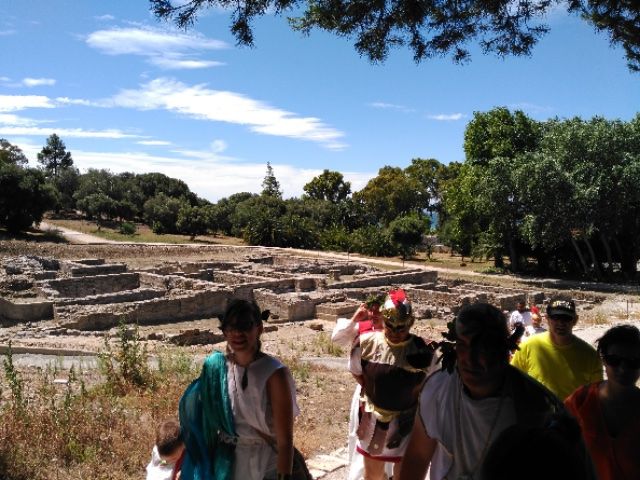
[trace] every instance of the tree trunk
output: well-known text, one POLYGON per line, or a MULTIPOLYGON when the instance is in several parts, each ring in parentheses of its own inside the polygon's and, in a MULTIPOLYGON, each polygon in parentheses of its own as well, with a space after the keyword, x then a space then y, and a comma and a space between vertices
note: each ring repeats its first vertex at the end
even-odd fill
POLYGON ((601 231, 599 234, 601 242, 605 251, 608 266, 606 270, 610 274, 614 273, 613 272, 613 263, 612 254, 608 239, 606 237, 601 231))
POLYGON ((518 252, 513 237, 509 234, 508 240, 509 254, 511 266, 511 270, 514 272, 520 272, 520 261, 518 252))
POLYGON ((581 251, 578 244, 575 239, 571 236, 571 240, 572 246, 573 246, 582 267, 585 275, 588 275, 588 269, 585 261, 581 251))
POLYGON ((617 237, 613 237, 613 241, 614 245, 616 248, 616 252, 618 257, 621 261, 622 263, 622 259, 624 255, 621 247, 617 237))
POLYGON ((593 270, 595 274, 598 279, 602 277, 602 273, 601 270, 600 265, 594 251, 588 238, 584 238, 584 242, 590 255, 592 262, 593 266, 593 270))

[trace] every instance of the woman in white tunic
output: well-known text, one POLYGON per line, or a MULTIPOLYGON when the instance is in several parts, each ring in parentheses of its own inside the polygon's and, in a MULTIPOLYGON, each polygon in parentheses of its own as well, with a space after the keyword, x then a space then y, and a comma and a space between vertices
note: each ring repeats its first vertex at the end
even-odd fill
POLYGON ((205 362, 201 376, 187 389, 180 403, 180 418, 184 433, 187 452, 180 479, 281 480, 290 478, 293 459, 293 418, 298 413, 293 379, 288 369, 276 359, 260 351, 260 336, 263 330, 262 315, 255 302, 232 300, 221 320, 221 328, 227 342, 227 355, 215 351, 205 362))

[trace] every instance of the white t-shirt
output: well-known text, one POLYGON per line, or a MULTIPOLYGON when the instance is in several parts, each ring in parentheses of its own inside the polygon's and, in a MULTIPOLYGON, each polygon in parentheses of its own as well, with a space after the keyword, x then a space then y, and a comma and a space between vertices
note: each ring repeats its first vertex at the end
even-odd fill
POLYGON ((520 312, 516 310, 511 313, 509 322, 512 329, 517 322, 521 322, 525 328, 532 325, 531 311, 520 312))
POLYGON ((152 455, 151 460, 146 468, 147 475, 146 476, 146 480, 171 480, 174 466, 173 464, 167 464, 163 462, 157 450, 157 446, 153 446, 152 455))
POLYGON ((512 398, 507 396, 473 400, 462 389, 462 384, 456 370, 451 374, 445 371, 438 371, 429 377, 420 395, 419 414, 428 435, 438 442, 430 466, 430 480, 454 479, 465 473, 472 473, 474 480, 482 480, 481 471, 482 462, 487 450, 498 435, 506 428, 516 422, 516 415, 512 398))

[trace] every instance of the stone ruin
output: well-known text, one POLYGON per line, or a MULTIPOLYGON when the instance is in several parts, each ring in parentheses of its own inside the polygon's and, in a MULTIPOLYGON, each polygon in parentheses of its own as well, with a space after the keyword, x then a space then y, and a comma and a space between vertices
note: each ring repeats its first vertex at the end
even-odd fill
MULTIPOLYGON (((272 313, 269 323, 293 322, 312 319, 334 320, 341 316, 349 317, 370 294, 384 294, 391 286, 404 288, 412 301, 417 319, 449 320, 464 305, 477 302, 489 302, 506 311, 513 310, 520 300, 540 305, 557 292, 522 288, 506 288, 462 281, 440 281, 436 271, 420 268, 383 271, 357 262, 317 259, 280 254, 241 255, 236 261, 165 262, 154 267, 130 271, 124 263, 107 263, 102 259, 61 260, 32 256, 4 258, 0 264, 0 320, 4 326, 53 319, 60 329, 82 331, 101 331, 110 329, 122 322, 141 325, 150 325, 216 317, 222 314, 230 298, 235 297, 256 301, 262 309, 269 309, 272 313)), ((578 302, 588 303, 602 300, 584 295, 578 302)))

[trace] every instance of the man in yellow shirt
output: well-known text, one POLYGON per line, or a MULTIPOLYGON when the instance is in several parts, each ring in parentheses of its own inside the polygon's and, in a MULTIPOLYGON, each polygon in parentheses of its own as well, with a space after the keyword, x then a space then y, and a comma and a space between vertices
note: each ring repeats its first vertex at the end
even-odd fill
POLYGON ((573 329, 578 319, 574 301, 560 297, 554 297, 547 307, 548 331, 531 337, 520 345, 510 362, 516 367, 528 374, 543 384, 563 400, 581 385, 603 380, 603 370, 600 358, 593 347, 573 334, 573 329))

